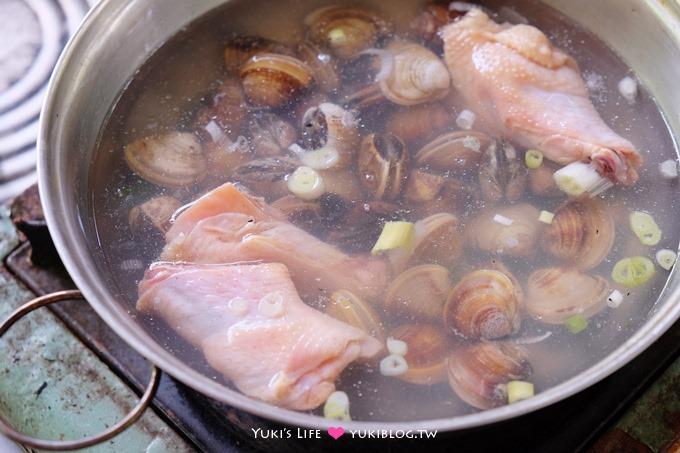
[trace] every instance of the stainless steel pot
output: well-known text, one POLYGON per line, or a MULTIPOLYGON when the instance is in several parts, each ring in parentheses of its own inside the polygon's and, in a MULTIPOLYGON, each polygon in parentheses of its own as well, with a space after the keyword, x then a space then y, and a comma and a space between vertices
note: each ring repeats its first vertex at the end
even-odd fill
MULTIPOLYGON (((135 349, 177 379, 211 397, 260 416, 289 424, 325 429, 334 424, 319 417, 278 408, 250 398, 225 387, 202 375, 172 355, 153 339, 110 292, 96 258, 97 251, 89 247, 94 230, 86 205, 89 197, 87 180, 99 131, 111 107, 127 82, 148 57, 180 28, 227 0, 104 0, 92 11, 62 56, 52 78, 48 95, 42 114, 39 143, 39 174, 40 192, 49 228, 60 255, 70 274, 87 299, 103 319, 135 349)), ((677 82, 680 78, 680 4, 667 0, 546 0, 547 3, 583 25, 608 44, 632 67, 658 101, 676 137, 680 137, 680 89, 677 82)), ((595 383, 627 363, 654 341, 680 316, 680 278, 676 268, 668 285, 643 326, 627 341, 598 364, 563 383, 522 402, 483 412, 443 419, 412 422, 352 422, 344 424, 346 429, 435 429, 441 431, 456 430, 488 424, 520 415, 543 407, 565 398, 595 383)))

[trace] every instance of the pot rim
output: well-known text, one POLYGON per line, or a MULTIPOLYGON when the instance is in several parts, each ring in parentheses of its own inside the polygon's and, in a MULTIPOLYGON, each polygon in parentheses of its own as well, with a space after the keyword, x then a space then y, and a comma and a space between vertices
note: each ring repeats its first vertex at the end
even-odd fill
MULTIPOLYGON (((553 404, 579 392, 610 375, 637 356, 665 332, 680 316, 680 304, 665 303, 624 343, 597 363, 573 377, 530 398, 510 405, 475 413, 445 418, 399 422, 359 421, 342 422, 327 420, 319 416, 280 408, 249 397, 215 382, 182 362, 165 349, 149 335, 113 309, 118 303, 104 288, 100 276, 93 276, 83 264, 91 256, 86 247, 78 242, 79 235, 84 233, 80 224, 64 215, 69 205, 65 190, 61 190, 67 182, 62 180, 58 172, 60 151, 51 147, 50 142, 54 134, 58 135, 61 120, 58 105, 62 86, 75 82, 67 78, 67 71, 87 56, 80 53, 93 28, 101 25, 132 0, 101 0, 87 15, 67 44, 59 59, 49 82, 47 93, 41 112, 39 128, 37 165, 39 188, 47 224, 57 250, 68 272, 98 315, 136 351, 186 385, 210 397, 249 413, 284 424, 323 429, 341 424, 347 431, 373 429, 454 431, 487 425, 517 417, 553 404)), ((647 0, 659 21, 669 26, 670 20, 680 25, 678 10, 670 11, 673 6, 662 0, 647 0), (675 16, 671 20, 664 14, 675 16)), ((680 46, 680 26, 672 31, 676 44, 680 46)), ((660 296, 668 299, 670 295, 665 287, 660 296)))

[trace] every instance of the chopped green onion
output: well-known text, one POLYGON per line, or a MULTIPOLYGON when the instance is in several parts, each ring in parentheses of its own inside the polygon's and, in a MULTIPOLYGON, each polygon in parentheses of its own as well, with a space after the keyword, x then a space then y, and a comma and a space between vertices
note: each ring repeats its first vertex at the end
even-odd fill
POLYGON ((475 113, 469 110, 463 110, 457 117, 455 121, 458 127, 465 130, 469 130, 472 129, 476 119, 475 113))
POLYGON ((662 249, 657 251, 655 257, 657 262, 663 269, 668 270, 672 268, 675 263, 677 259, 677 255, 674 251, 667 249, 662 249))
POLYGON ((371 252, 374 256, 382 252, 401 248, 409 251, 413 250, 415 243, 415 228, 414 223, 402 221, 394 221, 390 222, 386 222, 381 233, 381 234, 371 252))
POLYGON ((615 282, 631 288, 644 284, 651 279, 655 272, 654 264, 650 259, 640 256, 625 258, 617 262, 612 271, 612 277, 615 282))
POLYGON ((651 215, 641 211, 634 211, 629 216, 629 224, 631 229, 636 235, 638 237, 642 244, 652 246, 658 244, 661 239, 661 231, 651 215))
POLYGON ((302 166, 298 168, 288 177, 287 182, 288 189, 297 197, 304 200, 313 200, 318 198, 325 193, 325 184, 322 177, 313 169, 305 166, 302 166))
POLYGON ((332 168, 339 162, 340 156, 336 148, 328 146, 325 146, 318 149, 301 153, 301 162, 306 166, 316 170, 324 170, 332 168))
POLYGON ((404 374, 408 371, 408 365, 406 361, 403 356, 395 354, 391 354, 386 357, 382 359, 379 365, 381 374, 385 376, 398 376, 404 374))
POLYGON ((338 27, 333 29, 329 31, 328 36, 329 40, 334 44, 338 44, 342 43, 346 41, 346 35, 343 29, 338 27))
POLYGON ((574 334, 577 334, 586 329, 589 323, 588 319, 583 316, 579 314, 576 314, 566 319, 565 325, 570 332, 574 334))
POLYGON ((586 192, 593 196, 597 195, 613 185, 610 181, 602 177, 592 165, 581 162, 573 162, 558 170, 553 174, 553 178, 557 186, 564 192, 572 196, 579 196, 586 192))
POLYGON ((543 153, 540 151, 532 149, 526 151, 525 156, 525 162, 527 167, 531 169, 536 169, 542 166, 543 160, 543 153))
POLYGON ((350 421, 349 406, 349 397, 344 391, 336 391, 330 394, 325 403, 323 409, 324 417, 328 419, 342 421, 350 421))
POLYGON ((500 224, 504 226, 508 226, 512 225, 513 221, 514 220, 500 214, 496 214, 493 218, 493 221, 500 224))
POLYGON ((534 396, 534 387, 533 383, 522 381, 508 381, 507 387, 508 403, 511 404, 518 401, 530 398, 534 396))
POLYGON ((390 354, 394 354, 404 356, 408 353, 408 345, 404 341, 396 339, 390 336, 386 341, 387 350, 390 354))
POLYGON ((616 290, 613 290, 608 297, 607 301, 607 305, 611 308, 616 309, 614 308, 618 308, 623 301, 623 295, 620 291, 616 290))
POLYGON ((538 220, 541 222, 548 224, 552 224, 555 214, 551 212, 543 210, 540 213, 538 220))

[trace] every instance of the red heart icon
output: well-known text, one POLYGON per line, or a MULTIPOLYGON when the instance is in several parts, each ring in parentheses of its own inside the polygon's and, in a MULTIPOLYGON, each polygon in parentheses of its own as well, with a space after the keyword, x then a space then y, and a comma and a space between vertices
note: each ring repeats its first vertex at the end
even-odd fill
POLYGON ((340 427, 329 427, 327 431, 329 435, 335 439, 336 440, 342 436, 345 432, 344 428, 340 427))

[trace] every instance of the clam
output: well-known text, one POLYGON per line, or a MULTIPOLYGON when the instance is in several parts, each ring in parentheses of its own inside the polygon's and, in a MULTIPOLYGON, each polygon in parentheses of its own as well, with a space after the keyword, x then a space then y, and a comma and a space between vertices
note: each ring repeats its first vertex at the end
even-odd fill
POLYGON ((225 67, 229 73, 236 73, 247 60, 257 53, 268 52, 288 55, 292 56, 292 52, 283 44, 265 38, 253 36, 237 36, 227 42, 224 52, 225 67))
POLYGON ((541 246, 546 252, 570 265, 583 270, 593 268, 600 264, 609 253, 613 245, 615 236, 615 228, 614 219, 609 209, 603 201, 593 198, 582 198, 568 201, 557 209, 552 222, 542 233, 540 241, 541 246))
POLYGON ((421 11, 412 22, 410 26, 412 33, 417 37, 429 44, 435 45, 439 47, 442 43, 439 33, 440 28, 453 21, 457 17, 462 13, 452 10, 443 5, 433 3, 424 6, 421 11))
POLYGON ((442 134, 421 148, 415 155, 415 161, 420 166, 424 166, 442 172, 460 172, 472 168, 481 161, 482 153, 496 143, 486 134, 473 131, 456 131, 442 134))
POLYGON ((233 137, 239 134, 245 122, 247 107, 244 93, 238 80, 232 79, 227 79, 220 84, 210 102, 210 104, 198 113, 196 121, 196 128, 200 130, 202 137, 208 141, 219 141, 222 135, 233 137))
POLYGON ((348 202, 355 202, 361 200, 363 196, 362 188, 355 172, 350 169, 331 169, 327 170, 319 170, 318 173, 322 177, 326 188, 326 192, 336 194, 348 202))
POLYGON ((407 175, 408 155, 406 146, 400 138, 392 134, 370 134, 363 139, 360 146, 357 166, 362 185, 377 199, 394 200, 399 196, 404 186, 407 175))
POLYGON ((410 144, 428 139, 434 134, 444 129, 452 124, 452 117, 448 109, 439 103, 414 106, 406 108, 402 107, 390 116, 385 127, 386 132, 399 135, 406 143, 410 144))
POLYGON ((556 169, 551 165, 544 161, 544 163, 538 168, 529 171, 529 186, 533 195, 545 197, 558 197, 565 194, 561 191, 555 183, 553 175, 556 169))
POLYGON ((250 119, 248 127, 251 138, 253 150, 256 156, 261 157, 271 157, 280 156, 287 152, 288 147, 292 145, 297 138, 296 130, 291 124, 275 114, 264 112, 256 112, 250 119))
POLYGON ((240 69, 240 76, 245 94, 250 101, 257 106, 280 107, 292 101, 298 93, 308 88, 313 82, 313 71, 308 65, 296 58, 286 55, 270 53, 258 53, 247 60, 240 69))
POLYGON ((529 354, 527 350, 521 346, 503 342, 484 342, 456 349, 448 358, 446 364, 449 383, 456 394, 468 404, 478 409, 488 409, 507 404, 507 383, 512 380, 525 380, 531 375, 532 371, 528 358, 529 354))
POLYGON ((501 271, 482 269, 466 275, 454 288, 447 298, 444 310, 444 322, 446 327, 450 332, 459 334, 466 338, 477 339, 498 339, 517 332, 520 326, 520 321, 518 292, 512 280, 501 271))
POLYGON ((526 166, 518 159, 516 150, 512 145, 507 142, 502 142, 495 146, 490 146, 484 152, 484 161, 481 166, 479 174, 479 181, 483 196, 488 201, 493 202, 497 202, 503 199, 514 202, 520 199, 524 193, 528 176, 526 166))
POLYGON ((487 252, 501 254, 516 257, 526 257, 533 254, 541 225, 538 221, 539 210, 525 202, 515 205, 486 209, 473 219, 467 228, 467 235, 471 245, 487 252))
POLYGON ((299 45, 298 52, 300 59, 307 63, 314 73, 314 77, 321 89, 326 92, 332 92, 338 89, 340 85, 340 81, 337 69, 332 56, 326 53, 312 43, 304 42, 299 45))
POLYGON ((182 205, 180 201, 170 196, 158 196, 144 202, 132 208, 129 213, 129 225, 132 232, 138 234, 159 233, 163 234, 170 228, 170 220, 172 216, 182 205))
POLYGON ((414 250, 411 256, 410 264, 437 264, 448 267, 453 265, 462 253, 463 245, 463 236, 460 222, 455 215, 448 213, 438 213, 420 220, 415 223, 415 234, 416 238, 414 250))
POLYGON ((404 357, 408 365, 408 371, 397 377, 407 382, 422 385, 431 385, 446 381, 446 360, 448 352, 448 342, 439 325, 418 323, 402 325, 391 331, 389 336, 406 343, 408 350, 404 357))
POLYGON ((382 94, 389 100, 397 104, 407 106, 430 102, 444 98, 449 92, 451 81, 448 69, 435 53, 420 45, 412 42, 396 40, 385 48, 391 54, 394 61, 392 69, 386 76, 378 82, 382 94))
POLYGON ((373 64, 378 61, 378 67, 374 79, 353 84, 344 99, 345 103, 363 110, 383 104, 386 100, 398 105, 407 106, 429 103, 442 99, 447 96, 450 88, 450 75, 445 65, 433 52, 418 44, 411 42, 398 40, 393 42, 385 49, 375 49, 371 51, 373 58, 373 64))
POLYGON ((170 188, 182 188, 201 181, 206 175, 207 163, 200 144, 194 134, 178 132, 170 132, 163 135, 146 137, 135 141, 125 146, 124 152, 127 163, 132 170, 145 180, 160 186, 170 188))
POLYGON ((444 266, 452 266, 462 253, 463 245, 463 236, 460 222, 455 215, 448 213, 438 213, 419 220, 415 224, 415 238, 413 250, 408 253, 393 253, 389 255, 393 270, 400 272, 408 265, 431 264, 438 264, 444 266))
POLYGON ((404 195, 407 200, 415 203, 431 201, 440 194, 447 180, 444 176, 430 173, 420 169, 414 169, 409 174, 404 195))
POLYGON ((330 242, 340 247, 347 252, 363 252, 374 245, 379 236, 386 221, 397 220, 399 213, 399 206, 388 202, 374 200, 364 203, 358 204, 352 208, 343 224, 339 226, 336 223, 334 231, 330 232, 327 238, 330 242))
POLYGON ((412 202, 417 213, 421 216, 428 216, 449 211, 464 211, 476 204, 479 196, 476 192, 474 187, 462 180, 431 173, 420 169, 410 172, 404 196, 407 200, 412 202))
POLYGON ((333 293, 328 302, 326 308, 326 313, 334 318, 360 329, 369 335, 383 342, 385 341, 383 326, 379 316, 371 305, 349 291, 341 290, 333 293))
POLYGON ((271 203, 272 207, 283 213, 290 222, 302 226, 306 226, 310 224, 317 224, 320 220, 320 206, 317 200, 313 201, 303 200, 294 195, 287 195, 278 199, 271 203))
POLYGON ((529 276, 527 284, 527 293, 524 306, 527 312, 533 317, 541 321, 552 324, 561 324, 574 315, 580 315, 586 318, 592 316, 605 307, 610 290, 608 281, 601 276, 592 276, 571 268, 548 268, 537 270, 529 276))
POLYGON ((441 319, 444 303, 451 286, 449 271, 442 266, 430 264, 410 268, 399 275, 388 288, 383 307, 389 312, 431 321, 439 322, 441 319))
POLYGON ((296 159, 288 158, 268 158, 252 160, 235 168, 233 172, 233 179, 259 194, 269 198, 277 199, 289 193, 286 183, 285 178, 292 173, 298 168, 299 164, 296 159))
POLYGON ((313 42, 330 50, 333 54, 342 59, 352 59, 363 50, 373 46, 377 40, 388 32, 388 27, 385 21, 373 11, 359 7, 335 5, 319 9, 305 16, 304 22, 308 29, 308 38, 313 42))
POLYGON ((237 167, 244 164, 253 158, 248 140, 244 137, 240 136, 234 141, 227 135, 223 135, 215 141, 210 141, 206 142, 203 148, 208 166, 206 179, 203 184, 212 184, 211 188, 218 184, 226 182, 237 167))
POLYGON ((337 161, 332 167, 347 167, 352 163, 358 146, 359 138, 357 127, 359 123, 353 113, 336 104, 324 102, 307 110, 302 119, 302 138, 303 148, 310 151, 318 150, 322 148, 334 151, 337 155, 337 161))

